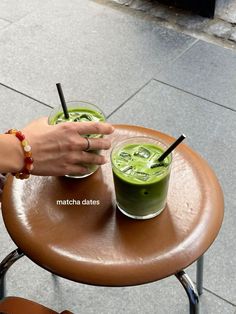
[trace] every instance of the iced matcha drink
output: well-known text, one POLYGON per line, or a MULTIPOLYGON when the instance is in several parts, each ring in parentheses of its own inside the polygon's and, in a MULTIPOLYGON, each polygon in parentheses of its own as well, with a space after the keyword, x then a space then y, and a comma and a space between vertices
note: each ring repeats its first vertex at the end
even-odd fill
MULTIPOLYGON (((64 115, 63 111, 58 112, 57 114, 50 119, 50 124, 57 124, 63 122, 80 122, 99 121, 105 121, 105 117, 99 112, 89 109, 83 108, 77 107, 79 108, 74 108, 68 109, 69 115, 69 119, 66 119, 64 115)), ((85 135, 90 138, 99 137, 101 135, 97 135, 92 134, 88 135, 85 135)))
MULTIPOLYGON (((89 122, 93 121, 98 122, 105 122, 105 117, 102 111, 96 106, 87 102, 81 101, 70 101, 72 102, 67 102, 67 106, 69 115, 69 119, 65 118, 63 111, 61 107, 58 109, 54 109, 49 117, 49 124, 53 125, 64 122, 89 122)), ((96 171, 100 166, 90 164, 85 166, 90 170, 87 174, 83 175, 79 174, 67 175, 67 177, 79 178, 86 177, 90 175, 96 171)), ((100 134, 88 134, 83 137, 92 138, 99 138, 103 136, 100 134)), ((99 153, 99 151, 91 151, 94 153, 99 153)))
POLYGON ((161 162, 157 160, 165 150, 165 145, 154 139, 137 137, 135 138, 131 138, 120 143, 114 147, 111 155, 113 175, 116 195, 117 205, 120 210, 129 217, 139 219, 146 219, 151 218, 159 214, 165 208, 170 172, 170 167, 172 159, 171 154, 161 162))

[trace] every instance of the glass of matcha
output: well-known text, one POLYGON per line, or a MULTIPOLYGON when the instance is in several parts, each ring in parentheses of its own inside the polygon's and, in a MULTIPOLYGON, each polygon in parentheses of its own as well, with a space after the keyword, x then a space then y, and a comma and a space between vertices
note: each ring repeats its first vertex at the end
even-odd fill
POLYGON ((152 218, 160 214, 166 206, 166 202, 169 182, 172 158, 171 152, 163 161, 159 162, 158 159, 163 153, 167 149, 166 145, 157 139, 148 137, 133 137, 121 141, 114 146, 111 153, 111 159, 117 206, 122 213, 131 218, 138 219, 147 219, 152 218))
MULTIPOLYGON (((70 101, 65 103, 68 110, 69 118, 66 120, 63 110, 61 106, 53 109, 49 117, 48 122, 51 125, 53 125, 64 122, 87 122, 91 121, 100 122, 105 122, 106 119, 104 114, 100 108, 95 105, 85 101, 70 101)), ((99 167, 98 165, 86 164, 88 165, 84 165, 89 169, 88 173, 84 174, 77 173, 75 174, 66 175, 66 177, 75 178, 83 178, 89 176, 95 172, 99 167)), ((88 134, 82 136, 89 138, 99 138, 104 135, 98 134, 88 134)), ((98 154, 101 152, 96 150, 89 152, 98 154)))

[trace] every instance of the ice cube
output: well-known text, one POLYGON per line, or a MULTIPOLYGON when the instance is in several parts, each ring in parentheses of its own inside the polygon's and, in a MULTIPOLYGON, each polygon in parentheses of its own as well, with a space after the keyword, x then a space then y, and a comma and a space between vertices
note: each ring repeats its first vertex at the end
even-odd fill
POLYGON ((150 175, 146 173, 142 172, 135 172, 134 175, 136 178, 142 181, 147 181, 149 179, 150 175))
POLYGON ((159 168, 157 172, 154 173, 154 175, 158 176, 164 174, 165 173, 165 169, 163 168, 159 168))
POLYGON ((81 114, 80 117, 80 121, 92 121, 93 120, 91 115, 89 114, 81 114))
POLYGON ((162 162, 158 162, 157 160, 157 162, 151 165, 150 168, 156 168, 164 166, 164 163, 162 162))
POLYGON ((158 159, 161 155, 161 152, 158 152, 154 154, 151 159, 151 162, 156 163, 160 162, 158 160, 158 159))
POLYGON ((164 161, 162 161, 154 160, 150 167, 150 168, 154 168, 167 167, 169 166, 169 163, 164 161))
POLYGON ((120 157, 126 161, 129 161, 131 159, 131 155, 129 153, 122 151, 119 155, 120 157))
POLYGON ((128 175, 133 173, 133 167, 131 166, 125 166, 124 168, 120 169, 123 173, 128 174, 128 175))
POLYGON ((56 122, 56 124, 58 124, 66 121, 62 118, 58 118, 56 122))
POLYGON ((137 151, 135 153, 134 151, 134 156, 138 156, 139 157, 148 159, 151 155, 151 152, 147 149, 143 147, 139 147, 137 151))

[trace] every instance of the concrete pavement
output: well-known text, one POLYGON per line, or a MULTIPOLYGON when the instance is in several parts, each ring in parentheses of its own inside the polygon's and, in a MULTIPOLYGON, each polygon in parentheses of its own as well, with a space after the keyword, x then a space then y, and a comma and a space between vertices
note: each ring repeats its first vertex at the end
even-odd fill
MULTIPOLYGON (((19 128, 32 119, 42 115, 48 115, 52 107, 59 105, 55 85, 58 81, 62 83, 65 95, 68 100, 85 99, 99 105, 104 110, 110 122, 137 124, 157 129, 175 137, 182 133, 188 135, 186 143, 201 154, 214 169, 223 187, 225 198, 225 218, 220 234, 206 255, 204 285, 204 293, 201 299, 201 309, 203 314, 224 313, 234 314, 236 309, 235 270, 236 261, 235 250, 236 200, 234 188, 236 176, 236 171, 233 162, 236 156, 236 92, 236 51, 216 45, 184 32, 165 26, 151 16, 111 1, 71 0, 52 1, 25 0, 19 1, 0 1, 0 128, 2 132, 11 127, 19 128)), ((184 291, 174 277, 142 286, 119 288, 94 287, 76 283, 60 278, 55 277, 26 258, 22 258, 10 270, 7 277, 8 294, 29 298, 61 311, 66 308, 76 313, 116 313, 141 314, 188 313, 188 302, 184 291)), ((1 220, 0 225, 0 260, 15 248, 1 220)), ((194 280, 195 272, 195 264, 186 270, 194 280)))

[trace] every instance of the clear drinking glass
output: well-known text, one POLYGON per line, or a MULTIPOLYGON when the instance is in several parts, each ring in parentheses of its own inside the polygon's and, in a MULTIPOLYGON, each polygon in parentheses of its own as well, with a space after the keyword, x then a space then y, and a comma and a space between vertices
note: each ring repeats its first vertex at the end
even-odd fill
POLYGON ((121 141, 114 146, 111 153, 111 159, 117 206, 123 214, 135 219, 148 219, 157 216, 162 212, 166 205, 167 194, 172 160, 172 154, 168 155, 161 163, 157 160, 168 147, 161 141, 155 138, 145 137, 132 137, 121 141))
MULTIPOLYGON (((48 119, 48 124, 53 125, 63 122, 78 122, 78 123, 86 121, 96 121, 105 122, 106 118, 102 110, 97 106, 88 102, 84 101, 70 101, 66 103, 69 115, 69 119, 65 119, 63 110, 61 106, 53 109, 48 119)), ((86 164, 88 165, 84 165, 89 169, 89 172, 85 174, 81 174, 79 173, 66 175, 66 177, 75 178, 83 178, 91 175, 100 167, 97 165, 86 164)), ((100 138, 104 135, 98 134, 88 134, 82 136, 89 138, 100 138)), ((99 154, 100 151, 95 150, 91 152, 94 153, 99 154)))

